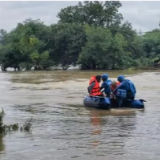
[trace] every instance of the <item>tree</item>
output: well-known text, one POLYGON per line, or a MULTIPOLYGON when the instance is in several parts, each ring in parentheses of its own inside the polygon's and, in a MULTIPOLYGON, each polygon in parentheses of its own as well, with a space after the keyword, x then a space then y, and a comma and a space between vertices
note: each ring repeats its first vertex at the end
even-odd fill
POLYGON ((122 34, 118 33, 114 35, 113 35, 109 29, 107 29, 100 27, 94 27, 86 26, 87 42, 83 48, 82 47, 82 51, 79 56, 78 62, 82 65, 82 69, 114 69, 123 68, 130 65, 131 64, 125 64, 129 62, 128 60, 130 60, 129 55, 129 53, 125 51, 127 44, 127 43, 125 39, 122 34))
POLYGON ((127 66, 128 67, 130 65, 128 60, 129 60, 129 54, 125 49, 127 45, 127 41, 126 43, 125 39, 122 34, 118 33, 112 37, 111 44, 109 48, 109 51, 108 58, 110 61, 110 65, 111 69, 122 69, 127 66))
POLYGON ((54 65, 61 65, 65 71, 71 65, 80 64, 82 69, 122 69, 130 67, 136 67, 144 65, 147 66, 152 66, 153 62, 160 60, 160 30, 156 29, 149 32, 144 35, 137 35, 135 30, 133 30, 132 26, 129 22, 121 23, 122 15, 117 11, 122 4, 118 1, 107 1, 103 2, 97 1, 87 1, 83 2, 79 2, 77 5, 64 8, 58 13, 59 23, 46 26, 40 19, 36 20, 28 19, 21 23, 18 23, 16 27, 8 33, 2 29, 0 31, 0 60, 3 71, 12 66, 16 70, 22 68, 30 70, 33 66, 35 70, 44 69, 48 69, 54 65))
POLYGON ((85 26, 85 29, 87 37, 87 41, 84 47, 82 47, 82 51, 79 56, 78 61, 79 64, 81 64, 82 69, 99 69, 107 66, 108 64, 108 60, 107 53, 109 52, 109 48, 111 44, 112 36, 110 31, 106 29, 99 27, 95 27, 85 26))
POLYGON ((103 2, 97 1, 86 1, 83 3, 81 2, 80 1, 78 5, 74 6, 70 6, 63 9, 59 12, 57 17, 60 18, 59 22, 62 23, 78 23, 83 25, 85 24, 98 26, 102 26, 107 28, 112 26, 114 25, 118 25, 120 24, 122 19, 123 19, 122 15, 119 13, 118 12, 118 8, 121 7, 121 3, 118 1, 107 1, 103 2))
POLYGON ((4 46, 6 45, 7 41, 7 32, 3 29, 1 29, 0 32, 0 63, 2 63, 2 60, 4 56, 7 51, 7 50, 4 46))
POLYGON ((158 57, 156 56, 160 57, 160 30, 156 29, 157 30, 154 30, 145 34, 143 37, 144 49, 146 53, 146 57, 149 58, 149 57, 153 58, 154 57, 158 57))
POLYGON ((5 44, 6 37, 7 35, 7 31, 3 30, 5 29, 0 29, 0 44, 3 45, 5 44))
POLYGON ((10 32, 7 36, 7 45, 4 46, 5 50, 7 50, 3 59, 3 66, 5 66, 5 68, 10 67, 16 64, 16 66, 22 66, 20 67, 27 69, 25 70, 30 70, 32 66, 35 66, 36 69, 40 68, 42 68, 44 67, 39 65, 40 61, 35 56, 40 57, 40 53, 41 54, 48 49, 48 46, 47 46, 49 42, 51 28, 45 25, 40 20, 36 20, 28 19, 22 23, 18 23, 17 27, 10 32), (14 63, 13 61, 14 58, 14 63))
POLYGON ((51 49, 50 54, 51 58, 52 56, 53 61, 57 62, 57 64, 61 64, 62 68, 65 70, 68 68, 70 64, 75 64, 78 58, 79 53, 81 52, 81 48, 85 43, 85 33, 83 27, 79 26, 81 25, 73 24, 64 23, 62 24, 52 25, 52 38, 53 36, 50 46, 51 49))

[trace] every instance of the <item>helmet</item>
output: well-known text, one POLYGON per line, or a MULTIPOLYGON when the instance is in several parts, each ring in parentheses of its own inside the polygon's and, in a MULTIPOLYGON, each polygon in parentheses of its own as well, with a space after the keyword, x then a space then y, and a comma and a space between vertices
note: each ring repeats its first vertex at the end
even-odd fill
POLYGON ((107 80, 109 76, 107 75, 109 74, 103 74, 102 76, 102 80, 107 80))
POLYGON ((119 75, 117 78, 118 81, 121 82, 124 80, 124 76, 123 75, 119 75))

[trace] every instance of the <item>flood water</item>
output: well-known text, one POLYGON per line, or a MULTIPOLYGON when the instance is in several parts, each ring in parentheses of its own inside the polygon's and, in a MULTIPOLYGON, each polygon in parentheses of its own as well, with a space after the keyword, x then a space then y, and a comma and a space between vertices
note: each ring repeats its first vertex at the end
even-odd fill
POLYGON ((5 160, 26 160, 30 159, 35 160, 116 160, 160 160, 160 146, 159 142, 160 138, 160 110, 159 99, 160 91, 160 72, 134 71, 111 71, 107 72, 111 79, 115 79, 119 74, 124 74, 128 78, 134 82, 137 88, 137 93, 136 98, 144 99, 148 102, 145 103, 145 110, 129 109, 112 109, 109 111, 87 108, 83 106, 83 98, 87 93, 87 87, 89 79, 92 75, 106 73, 106 71, 84 71, 73 70, 69 71, 57 71, 5 72, 7 73, 0 72, 0 107, 3 107, 5 112, 4 123, 7 124, 19 123, 21 125, 28 119, 33 118, 33 126, 32 131, 28 133, 18 131, 16 132, 12 132, 0 138, 0 159, 5 160))

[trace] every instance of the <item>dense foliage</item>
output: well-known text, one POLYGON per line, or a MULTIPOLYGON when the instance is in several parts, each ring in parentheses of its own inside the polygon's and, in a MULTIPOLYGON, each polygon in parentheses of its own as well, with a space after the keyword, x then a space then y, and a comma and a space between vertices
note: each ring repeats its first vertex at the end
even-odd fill
POLYGON ((28 19, 21 23, 18 23, 16 28, 7 33, 4 29, 0 29, 0 56, 1 68, 5 71, 8 67, 12 67, 16 70, 25 69, 30 70, 33 66, 35 70, 46 69, 59 65, 65 70, 71 65, 79 64, 82 69, 118 69, 133 68, 147 66, 153 66, 154 62, 158 62, 160 58, 160 30, 156 29, 147 33, 141 35, 137 35, 136 31, 132 29, 132 25, 128 22, 122 23, 123 17, 118 11, 119 7, 121 7, 121 3, 118 1, 108 1, 104 2, 94 1, 85 1, 84 3, 80 2, 75 6, 70 6, 63 9, 58 13, 59 23, 48 26, 39 20, 28 19))

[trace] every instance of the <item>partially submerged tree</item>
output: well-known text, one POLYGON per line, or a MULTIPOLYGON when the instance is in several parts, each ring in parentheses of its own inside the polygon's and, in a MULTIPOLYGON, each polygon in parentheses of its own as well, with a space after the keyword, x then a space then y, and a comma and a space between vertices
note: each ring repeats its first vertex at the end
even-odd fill
POLYGON ((50 46, 51 50, 50 54, 53 60, 57 62, 57 64, 61 64, 62 67, 65 71, 69 66, 70 65, 76 63, 78 56, 81 51, 81 47, 84 46, 85 42, 85 33, 83 27, 79 26, 81 25, 74 24, 62 23, 64 24, 59 23, 61 24, 53 25, 52 26, 52 33, 53 37, 50 46))
POLYGON ((128 22, 122 23, 123 16, 118 11, 122 4, 118 1, 107 1, 103 2, 97 1, 86 1, 84 2, 79 2, 77 5, 64 8, 58 13, 59 23, 48 26, 39 20, 28 19, 21 23, 18 23, 16 28, 7 33, 4 29, 0 30, 0 56, 1 68, 5 71, 8 67, 12 67, 16 70, 20 70, 21 67, 29 71, 33 66, 35 70, 48 69, 54 65, 60 65, 65 71, 71 65, 80 64, 82 69, 122 69, 130 67, 136 67, 144 65, 149 66, 153 65, 153 62, 160 59, 160 30, 157 29, 143 35, 137 35, 131 24, 128 22))

